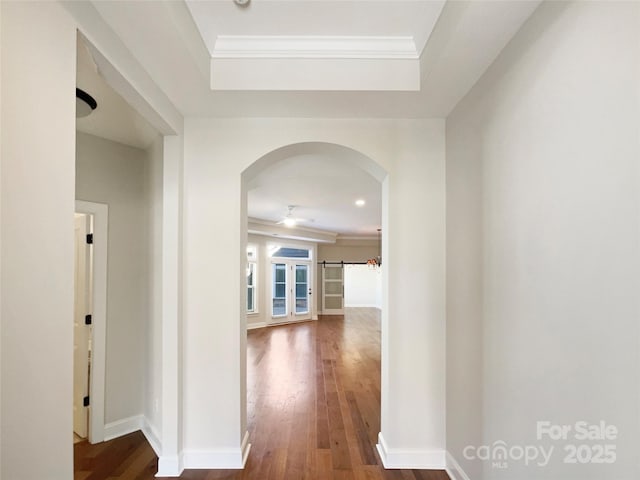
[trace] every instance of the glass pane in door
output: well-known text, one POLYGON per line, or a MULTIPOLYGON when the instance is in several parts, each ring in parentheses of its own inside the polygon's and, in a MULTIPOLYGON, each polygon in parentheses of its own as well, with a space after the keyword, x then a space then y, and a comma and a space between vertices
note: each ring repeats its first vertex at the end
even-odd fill
POLYGON ((295 265, 295 293, 296 291, 295 310, 296 314, 303 314, 309 312, 308 297, 308 265, 295 265))
POLYGON ((283 316, 287 314, 286 301, 286 265, 277 263, 278 264, 272 264, 273 285, 272 296, 272 316, 283 316))

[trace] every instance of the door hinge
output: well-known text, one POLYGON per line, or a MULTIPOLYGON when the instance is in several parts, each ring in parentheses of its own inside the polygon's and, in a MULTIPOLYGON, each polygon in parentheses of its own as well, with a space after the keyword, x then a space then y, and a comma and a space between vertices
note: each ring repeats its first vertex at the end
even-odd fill
POLYGON ((85 316, 85 325, 92 325, 92 315, 90 314, 86 315, 85 316))
POLYGON ((93 234, 91 233, 86 235, 86 243, 89 244, 93 244, 93 234))
POLYGON ((89 396, 85 396, 83 399, 83 406, 86 407, 90 406, 90 398, 89 396))

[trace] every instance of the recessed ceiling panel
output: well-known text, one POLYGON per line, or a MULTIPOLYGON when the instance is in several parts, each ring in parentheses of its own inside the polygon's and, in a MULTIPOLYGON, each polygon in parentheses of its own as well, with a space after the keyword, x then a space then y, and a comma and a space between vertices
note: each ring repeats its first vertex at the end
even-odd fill
POLYGON ((381 91, 417 91, 420 87, 420 54, 443 8, 444 0, 436 1, 253 1, 246 7, 239 7, 230 1, 214 1, 204 2, 188 0, 187 5, 211 57, 211 89, 216 90, 252 90, 381 91))

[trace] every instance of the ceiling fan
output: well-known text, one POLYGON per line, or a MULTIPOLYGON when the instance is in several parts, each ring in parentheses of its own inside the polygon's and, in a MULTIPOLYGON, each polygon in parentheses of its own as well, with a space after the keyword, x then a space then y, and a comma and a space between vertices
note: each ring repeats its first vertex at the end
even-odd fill
POLYGON ((276 224, 283 224, 287 227, 291 228, 296 226, 298 223, 309 222, 313 222, 313 219, 307 219, 294 217, 294 210, 298 207, 295 205, 289 205, 287 208, 287 213, 282 220, 281 220, 276 224))

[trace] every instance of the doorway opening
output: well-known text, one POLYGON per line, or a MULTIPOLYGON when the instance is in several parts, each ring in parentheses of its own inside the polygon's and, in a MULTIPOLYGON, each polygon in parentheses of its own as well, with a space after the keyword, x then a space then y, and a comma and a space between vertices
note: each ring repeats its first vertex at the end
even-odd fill
POLYGON ((311 320, 311 299, 312 291, 311 282, 313 267, 311 260, 311 250, 307 248, 296 248, 273 246, 268 249, 272 252, 270 256, 271 260, 270 276, 271 292, 271 323, 276 323, 311 320))
MULTIPOLYGON (((301 143, 275 150, 255 162, 242 173, 242 193, 247 257, 242 259, 242 269, 247 271, 247 283, 241 291, 246 293, 246 324, 251 333, 243 339, 247 354, 243 372, 247 381, 241 383, 247 404, 244 428, 250 433, 252 451, 275 451, 292 458, 315 455, 320 448, 334 469, 381 468, 375 453, 375 446, 380 429, 381 311, 382 302, 368 301, 345 310, 345 268, 351 264, 361 264, 378 255, 381 247, 380 228, 384 232, 383 205, 387 203, 386 192, 382 185, 387 173, 367 156, 346 147, 324 143, 301 143), (286 225, 294 205, 296 225, 286 225)), ((379 268, 375 278, 383 278, 379 268)))

